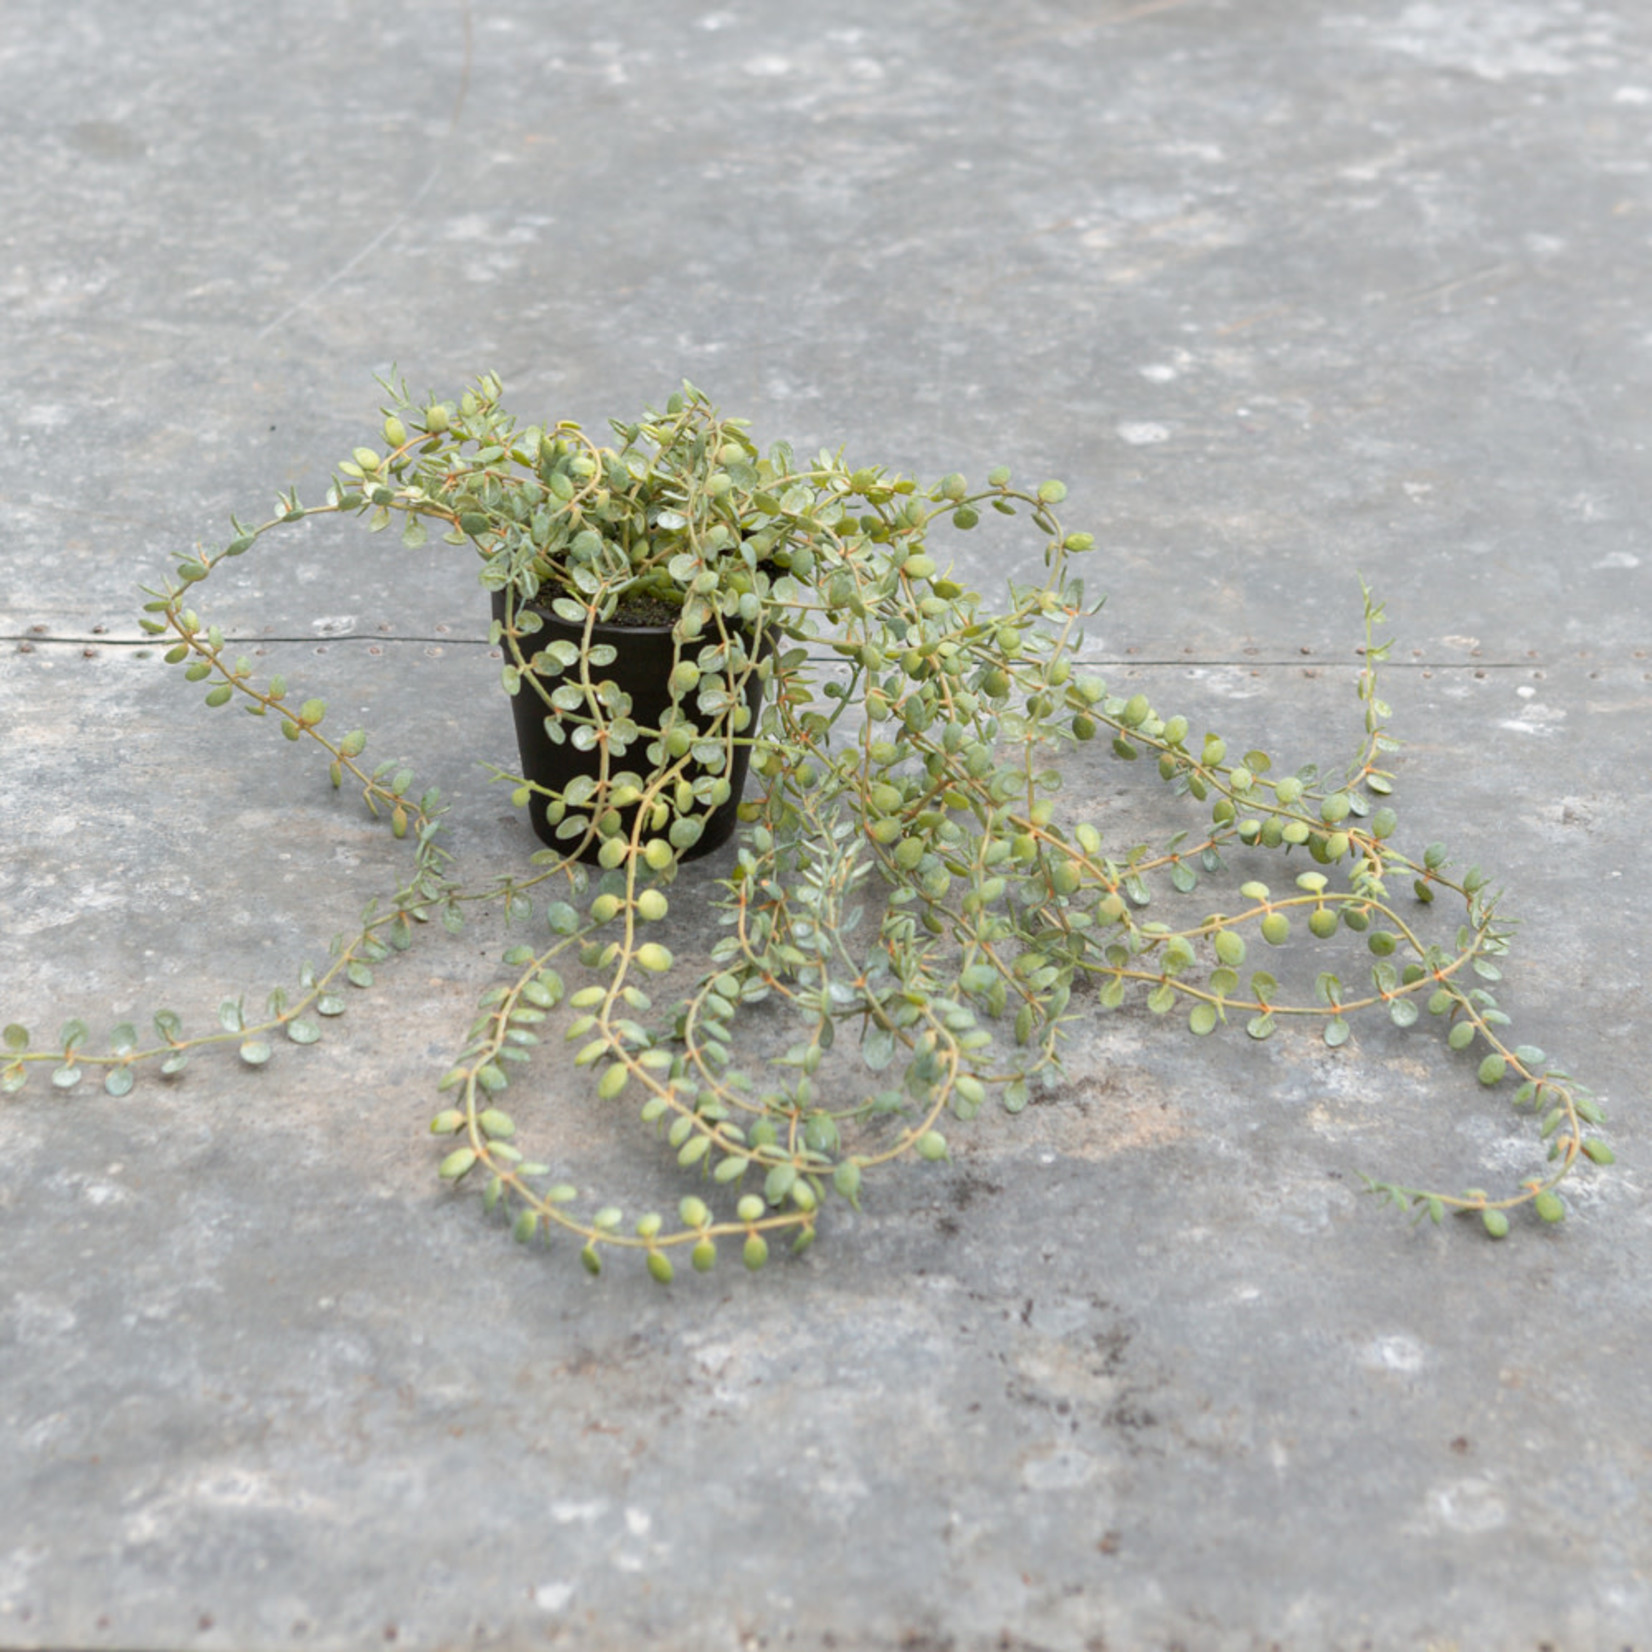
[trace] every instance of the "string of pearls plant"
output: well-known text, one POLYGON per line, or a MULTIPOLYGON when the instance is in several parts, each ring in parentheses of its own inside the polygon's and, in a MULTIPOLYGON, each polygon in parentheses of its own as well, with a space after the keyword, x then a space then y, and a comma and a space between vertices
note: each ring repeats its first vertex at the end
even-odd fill
POLYGON ((456 401, 416 400, 392 382, 379 444, 355 448, 316 507, 292 495, 217 551, 186 554, 145 605, 144 630, 172 640, 165 658, 216 707, 236 704, 324 758, 413 851, 407 880, 257 1016, 231 1000, 204 1034, 162 1009, 149 1039, 127 1023, 95 1054, 78 1017, 46 1048, 6 1026, 0 1087, 15 1094, 38 1066, 60 1092, 95 1074, 119 1097, 146 1063, 172 1076, 209 1045, 230 1044, 253 1066, 270 1061, 278 1036, 304 1045, 433 920, 456 932, 476 905, 496 902, 519 932, 442 1082, 440 1177, 475 1182, 520 1242, 565 1239, 594 1274, 612 1252, 636 1252, 661 1282, 685 1259, 704 1271, 729 1247, 760 1268, 777 1240, 809 1245, 832 1194, 858 1204, 869 1176, 897 1157, 947 1158, 946 1121, 971 1119, 992 1096, 1011 1115, 1058 1078, 1064 1028, 1136 996, 1201 1038, 1235 1026, 1257 1041, 1294 1018, 1340 1047, 1357 1012, 1441 1025, 1451 1049, 1474 1052, 1477 1079, 1537 1113, 1549 1163, 1512 1190, 1441 1192, 1366 1177, 1370 1192, 1419 1217, 1469 1212, 1497 1239, 1520 1208, 1561 1221, 1560 1185, 1582 1158, 1610 1163, 1595 1099, 1535 1048, 1513 1042, 1493 989, 1509 938, 1485 873, 1453 873, 1442 847, 1400 848, 1378 680, 1382 611, 1366 592, 1362 749, 1342 776, 1289 772, 1077 670, 1073 656, 1092 606, 1071 566, 1092 540, 1062 527, 1060 482, 1022 491, 1001 468, 979 489, 953 474, 930 486, 825 453, 803 464, 782 444, 766 455, 690 385, 602 447, 576 425, 518 426, 488 376, 456 401), (480 584, 502 598, 492 630, 507 696, 532 696, 549 739, 589 755, 584 772, 557 785, 509 775, 518 804, 538 798, 551 843, 523 870, 464 885, 442 840, 442 800, 396 763, 370 764, 365 731, 330 732, 325 704, 265 680, 193 606, 214 569, 306 518, 332 513, 400 523, 410 549, 434 531, 480 555, 480 584), (535 1052, 559 1032, 603 1105, 628 1101, 656 1128, 692 1186, 673 1216, 595 1206, 517 1144, 535 1052), (1200 822, 1156 849, 1109 846, 1101 825, 1060 812, 1060 748, 1101 738, 1122 762, 1144 761, 1200 822), (662 1010, 654 998, 675 960, 655 934, 710 815, 731 804, 739 752, 759 779, 739 808, 735 862, 711 899, 722 931, 685 995, 662 1010), (931 547, 938 528, 969 530, 989 511, 1031 521, 1046 572, 993 608, 950 576, 931 547), (642 600, 669 620, 672 648, 665 712, 639 724, 596 628, 642 600), (1364 957, 1293 997, 1258 963, 1300 930, 1315 947, 1364 957), (743 1018, 765 1001, 790 1011, 791 1041, 754 1068, 737 1044, 743 1018), (853 1041, 870 1080, 850 1087, 820 1075, 828 1051, 853 1041), (1234 850, 1273 852, 1278 882, 1237 881, 1223 861, 1234 850))

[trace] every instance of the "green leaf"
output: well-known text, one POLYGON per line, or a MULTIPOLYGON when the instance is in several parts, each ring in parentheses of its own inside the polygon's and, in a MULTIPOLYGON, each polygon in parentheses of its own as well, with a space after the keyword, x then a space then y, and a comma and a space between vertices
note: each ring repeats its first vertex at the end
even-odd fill
POLYGON ((134 1074, 129 1066, 122 1065, 110 1068, 105 1076, 104 1087, 107 1094, 117 1098, 128 1094, 134 1086, 134 1074))
POLYGON ((269 1061, 273 1052, 271 1045, 262 1040, 249 1040, 240 1046, 239 1053, 243 1062, 255 1067, 264 1065, 269 1061))
POLYGON ((1327 1022, 1323 1034, 1325 1045, 1336 1048, 1346 1044, 1350 1038, 1352 1029, 1348 1021, 1339 1016, 1327 1022))
POLYGON ((16 1022, 6 1025, 1 1036, 6 1047, 15 1051, 21 1051, 27 1048, 30 1036, 26 1028, 16 1022))
POLYGON ((1189 1028, 1195 1035, 1206 1036, 1213 1032, 1218 1024, 1219 1016, 1215 1006, 1205 1001, 1195 1004, 1189 1015, 1189 1028))
POLYGON ((476 1164, 478 1155, 473 1148, 462 1147, 448 1154, 440 1163, 438 1173, 441 1178, 455 1182, 464 1176, 476 1164))
POLYGON ((891 1028, 875 1023, 868 1028, 861 1046, 861 1054, 866 1066, 876 1073, 885 1069, 893 1058, 896 1048, 895 1034, 891 1028))

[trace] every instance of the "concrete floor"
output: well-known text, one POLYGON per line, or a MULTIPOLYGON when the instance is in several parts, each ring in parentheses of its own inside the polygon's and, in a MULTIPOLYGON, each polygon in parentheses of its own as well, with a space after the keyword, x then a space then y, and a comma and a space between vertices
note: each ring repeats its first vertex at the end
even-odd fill
MULTIPOLYGON (((0 64, 0 1021, 109 1023, 168 1003, 201 1022, 225 994, 263 995, 398 874, 401 856, 293 752, 210 714, 143 649, 136 587, 289 484, 311 492, 369 428, 384 370, 449 393, 494 368, 525 412, 603 423, 691 378, 769 437, 921 470, 1061 475, 1110 602, 1088 651, 1171 710, 1301 759, 1352 746, 1360 571, 1388 601, 1405 830, 1492 870, 1525 923, 1504 994, 1526 1039, 1561 1054, 1609 1107, 1620 1163, 1579 1177, 1570 1221, 1490 1245, 1464 1226, 1413 1229, 1357 1195, 1357 1171, 1511 1184, 1540 1161, 1532 1129, 1420 1029, 1362 1028, 1351 1046, 1180 1039, 1139 1010, 1080 1023, 1063 1095, 953 1132, 954 1163, 895 1172, 798 1262, 657 1286, 515 1247, 435 1177, 426 1120, 500 939, 431 937, 321 1045, 252 1071, 209 1059, 120 1099, 32 1090, 0 1104, 0 1646, 185 1648, 385 1647, 1104 1649, 1652 1648, 1652 1230, 1643 1196, 1647 770, 1652 14, 1631 0, 949 0, 623 4, 199 0, 159 11, 102 0, 10 0, 0 64)), ((475 760, 510 752, 469 568, 323 523, 212 581, 209 616, 452 793, 462 864, 480 874, 521 865, 533 845, 475 760)), ((638 1125, 597 1119, 548 1063, 533 1123, 580 1183, 636 1203, 677 1187, 638 1125)), ((1134 772, 1086 752, 1067 777, 1080 803, 1159 832, 1173 815, 1134 772)), ((983 543, 970 571, 996 580, 1008 564, 983 543)))

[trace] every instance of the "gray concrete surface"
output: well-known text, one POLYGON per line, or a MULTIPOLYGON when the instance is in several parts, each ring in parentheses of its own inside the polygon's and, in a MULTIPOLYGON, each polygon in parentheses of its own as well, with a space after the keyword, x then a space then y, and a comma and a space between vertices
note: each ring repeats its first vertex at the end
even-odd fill
MULTIPOLYGON (((894 1173, 799 1262, 660 1289, 622 1268, 594 1286, 565 1257, 523 1253, 435 1181, 425 1120, 499 937, 430 938, 322 1046, 247 1072, 209 1061, 122 1100, 32 1094, 0 1104, 0 1645, 22 1647, 678 1646, 686 1649, 1615 1648, 1652 1646, 1652 1438, 1644 1086, 1648 657, 1652 16, 1632 0, 951 0, 620 4, 198 0, 162 10, 95 0, 9 0, 0 61, 0 1020, 109 1022, 168 1003, 191 1015, 286 979, 399 864, 310 764, 209 714, 142 651, 134 593, 168 558, 289 485, 312 489, 361 433, 389 365, 443 392, 496 368, 525 410, 601 422, 692 378, 761 432, 924 470, 1062 475, 1111 601, 1089 649, 1170 708, 1297 756, 1340 755, 1353 737, 1359 570, 1389 601, 1406 828, 1496 870, 1525 926, 1506 994, 1527 1038, 1563 1055, 1610 1106, 1619 1166, 1579 1180, 1571 1221, 1494 1246, 1388 1218, 1354 1192, 1361 1168, 1460 1182, 1524 1174, 1532 1131, 1420 1031, 1363 1028, 1351 1048, 1182 1040, 1137 1011, 1079 1027, 1066 1092, 1023 1116, 955 1131, 955 1163, 894 1173)), ((468 568, 322 525, 213 582, 210 615, 453 792, 465 866, 517 866, 531 845, 474 761, 510 749, 468 568)), ((600 1119, 547 1063, 534 1122, 580 1182, 637 1202, 673 1188, 639 1126, 600 1119)), ((1119 823, 1168 818, 1136 773, 1085 754, 1069 790, 1119 823)))

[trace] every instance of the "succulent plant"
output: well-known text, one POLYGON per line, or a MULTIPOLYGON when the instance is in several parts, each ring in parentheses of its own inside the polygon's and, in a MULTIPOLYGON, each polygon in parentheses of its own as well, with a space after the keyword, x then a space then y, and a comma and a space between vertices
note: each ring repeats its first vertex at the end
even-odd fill
POLYGON ((1061 524, 1062 483, 1017 487, 1003 468, 974 488, 956 473, 930 485, 826 452, 804 463, 782 444, 766 453, 690 385, 600 446, 575 424, 518 426, 490 376, 455 401, 415 400, 392 382, 379 440, 340 463, 323 503, 306 509, 294 493, 216 552, 185 555, 147 603, 143 624, 213 707, 237 703, 325 755, 334 787, 350 784, 413 850, 407 879, 259 1017, 226 1000, 214 1030, 190 1035, 170 1010, 156 1014, 154 1040, 123 1024, 97 1054, 79 1017, 47 1048, 6 1027, 0 1086, 18 1092, 38 1065, 65 1091, 93 1072, 119 1096, 146 1062, 174 1074, 201 1047, 230 1042, 255 1066, 271 1060, 277 1035, 304 1045, 432 921, 458 931, 472 906, 496 902, 528 938, 510 946, 442 1083, 440 1177, 474 1183, 520 1241, 566 1239, 594 1273, 610 1253, 633 1250, 663 1282, 683 1257, 703 1271, 727 1248, 758 1268, 778 1240, 809 1245, 832 1198, 858 1202, 878 1168, 901 1156, 945 1160, 948 1129, 992 1104, 1013 1115, 1058 1078, 1065 1029, 1137 999, 1200 1038, 1237 1026, 1258 1041, 1295 1019, 1342 1047, 1356 1012, 1440 1025, 1451 1048, 1473 1052, 1478 1080, 1538 1114, 1549 1164, 1512 1191, 1444 1193, 1367 1177, 1372 1192, 1418 1216, 1470 1213, 1496 1238, 1517 1209, 1560 1220, 1560 1185, 1581 1158, 1610 1162, 1590 1093, 1510 1034, 1493 990, 1510 932, 1483 871, 1453 872, 1442 846, 1401 847, 1380 686, 1382 609, 1366 591, 1361 747, 1343 772, 1282 768, 1084 672, 1076 653, 1093 603, 1075 569, 1093 542, 1061 524), (502 598, 492 630, 507 696, 530 696, 550 738, 596 754, 594 768, 558 789, 505 773, 519 805, 538 796, 552 841, 515 870, 475 884, 460 880, 442 837, 442 800, 396 763, 371 765, 365 731, 329 732, 326 705, 268 680, 191 606, 215 568, 307 516, 330 513, 400 524, 410 550, 436 530, 476 555, 480 585, 502 598), (567 1041, 601 1101, 633 1103, 689 1179, 679 1207, 630 1219, 557 1178, 518 1139, 535 1112, 532 1064, 550 1040, 567 1041), (1191 820, 1157 848, 1109 843, 1099 824, 1062 810, 1061 751, 1095 739, 1150 769, 1191 820), (939 541, 993 513, 1029 524, 1045 571, 992 604, 955 578, 939 541), (596 627, 638 612, 670 626, 666 710, 639 723, 596 627), (731 864, 713 886, 678 878, 711 812, 731 801, 736 751, 752 772, 731 864), (659 920, 682 901, 708 903, 722 934, 692 965, 657 940, 659 920), (788 1012, 793 1033, 759 1065, 743 1051, 742 1028, 758 1004, 788 1012), (1334 959, 1294 996, 1258 960, 1286 947, 1334 959), (866 1077, 841 1070, 851 1044, 866 1077))

